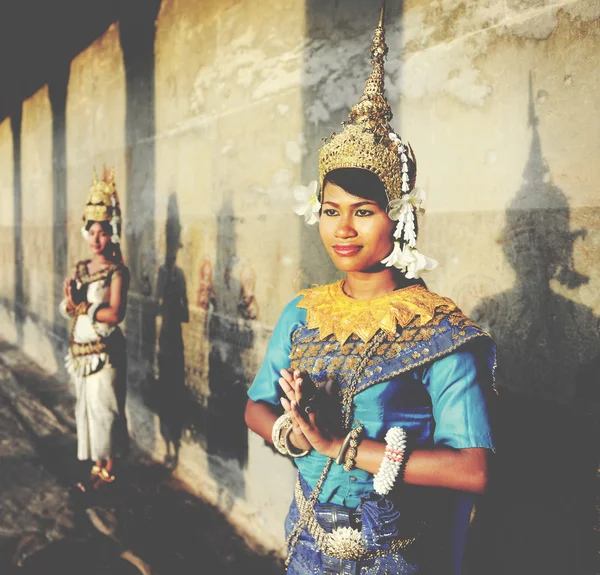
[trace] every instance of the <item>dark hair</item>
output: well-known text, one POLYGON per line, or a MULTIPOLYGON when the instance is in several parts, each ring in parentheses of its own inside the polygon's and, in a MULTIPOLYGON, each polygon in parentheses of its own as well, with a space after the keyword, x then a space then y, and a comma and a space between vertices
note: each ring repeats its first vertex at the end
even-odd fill
MULTIPOLYGON (((120 243, 115 244, 111 241, 109 244, 110 251, 109 258, 111 260, 115 263, 125 263, 124 260, 120 245, 120 243)), ((85 230, 89 231, 92 226, 96 223, 100 225, 105 235, 106 235, 110 238, 113 234, 112 227, 109 221, 100 221, 88 220, 85 225, 85 230)))
POLYGON ((324 180, 323 189, 328 181, 340 187, 350 194, 359 197, 377 202, 385 210, 388 205, 388 200, 384 185, 377 175, 367 170, 359 168, 341 168, 330 171, 326 176, 324 180))
MULTIPOLYGON (((328 181, 340 187, 352 195, 377 202, 380 207, 385 210, 388 206, 388 198, 383 184, 377 175, 367 170, 359 168, 339 168, 328 173, 324 180, 323 189, 328 181)), ((415 231, 418 235, 418 221, 415 217, 415 231)), ((403 241, 401 238, 401 245, 403 241)))
POLYGON ((89 231, 92 226, 96 223, 98 223, 101 227, 105 235, 112 236, 112 229, 111 225, 109 221, 100 221, 88 220, 85 226, 86 231, 89 231))

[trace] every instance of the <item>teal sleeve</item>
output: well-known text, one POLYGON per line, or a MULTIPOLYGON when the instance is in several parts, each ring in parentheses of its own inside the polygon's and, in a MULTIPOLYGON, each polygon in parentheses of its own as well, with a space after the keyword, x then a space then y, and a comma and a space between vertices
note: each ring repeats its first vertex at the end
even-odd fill
POLYGON ((280 370, 289 368, 291 348, 291 336, 294 331, 305 323, 306 310, 295 307, 303 296, 299 296, 288 304, 282 313, 270 339, 265 357, 259 370, 253 382, 248 391, 248 397, 255 402, 263 401, 278 406, 281 395, 278 381, 280 377, 280 370))
POLYGON ((434 421, 434 443, 458 449, 479 447, 493 449, 494 447, 487 400, 490 395, 492 374, 484 358, 479 358, 468 345, 434 362, 424 370, 423 382, 431 397, 434 421))

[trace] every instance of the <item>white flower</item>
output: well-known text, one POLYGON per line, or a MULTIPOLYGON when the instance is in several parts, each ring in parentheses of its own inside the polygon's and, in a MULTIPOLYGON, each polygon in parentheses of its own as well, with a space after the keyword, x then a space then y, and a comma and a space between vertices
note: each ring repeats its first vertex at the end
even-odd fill
POLYGON ((318 222, 319 218, 318 216, 321 206, 317 194, 318 188, 318 184, 316 180, 310 182, 307 186, 297 186, 293 191, 296 202, 294 209, 295 213, 304 217, 307 224, 312 225, 318 222))
POLYGON ((415 248, 406 248, 410 250, 414 260, 407 266, 405 275, 409 279, 422 277, 422 272, 429 271, 436 268, 438 264, 437 260, 428 257, 422 254, 415 248))
POLYGON ((416 237, 415 220, 413 211, 411 210, 408 215, 407 219, 403 222, 399 222, 395 231, 394 236, 397 239, 404 238, 404 244, 410 247, 416 247, 416 237))
POLYGON ((389 210, 388 214, 391 219, 396 220, 400 220, 401 213, 406 210, 409 205, 414 207, 417 211, 422 210, 421 206, 426 198, 426 194, 424 190, 420 188, 415 188, 408 194, 406 194, 399 199, 393 200, 389 203, 389 210))
POLYGON ((403 257, 403 251, 400 247, 400 243, 397 241, 394 242, 394 247, 390 255, 385 258, 380 262, 389 267, 395 267, 401 270, 405 265, 403 257))
POLYGON ((406 195, 399 199, 393 200, 389 203, 389 210, 388 215, 392 220, 399 221, 393 236, 397 239, 404 238, 405 244, 414 248, 416 244, 415 215, 415 211, 422 211, 421 205, 425 199, 425 193, 421 188, 416 188, 411 193, 406 195))
POLYGON ((405 219, 405 214, 410 211, 412 211, 409 203, 406 196, 400 199, 392 200, 389 205, 388 217, 395 221, 401 221, 405 219))
POLYGON ((415 279, 420 277, 422 272, 431 270, 438 266, 437 261, 422 254, 415 248, 405 245, 404 248, 400 248, 400 244, 397 240, 394 244, 394 248, 390 255, 381 262, 388 267, 395 267, 404 273, 407 279, 415 279))
POLYGON ((393 234, 396 239, 404 238, 405 244, 415 248, 416 242, 416 236, 414 211, 411 205, 406 203, 401 206, 394 209, 394 217, 390 219, 399 221, 393 234))
POLYGON ((407 197, 408 201, 414 206, 417 211, 421 211, 424 209, 421 207, 426 198, 426 193, 423 189, 419 188, 415 188, 407 197))
POLYGON ((86 230, 85 226, 82 226, 81 229, 81 231, 83 238, 87 240, 89 236, 89 234, 88 230, 86 230))
POLYGON ((115 216, 111 219, 110 223, 112 230, 111 243, 116 244, 120 243, 120 239, 118 233, 118 223, 120 222, 120 218, 119 216, 115 216))

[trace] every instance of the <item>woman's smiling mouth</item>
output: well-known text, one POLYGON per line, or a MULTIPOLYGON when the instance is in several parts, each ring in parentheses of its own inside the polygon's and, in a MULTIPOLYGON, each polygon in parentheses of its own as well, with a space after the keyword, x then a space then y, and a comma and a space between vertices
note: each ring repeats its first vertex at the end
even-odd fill
POLYGON ((333 246, 334 251, 339 255, 344 257, 356 255, 362 248, 364 246, 356 245, 347 245, 339 244, 333 246))

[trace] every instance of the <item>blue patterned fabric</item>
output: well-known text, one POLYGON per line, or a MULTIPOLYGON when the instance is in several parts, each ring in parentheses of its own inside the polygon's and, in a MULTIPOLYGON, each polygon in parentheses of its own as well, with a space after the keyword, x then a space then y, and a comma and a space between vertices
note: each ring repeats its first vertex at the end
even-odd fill
MULTIPOLYGON (((366 436, 383 442, 387 429, 401 425, 407 432, 412 447, 440 445, 455 448, 494 448, 489 421, 487 403, 492 388, 495 359, 495 348, 490 338, 458 310, 447 311, 440 309, 428 325, 419 327, 409 325, 384 341, 370 360, 360 380, 354 402, 354 421, 363 424, 366 436)), ((332 336, 320 341, 318 331, 306 327, 306 311, 295 306, 301 298, 296 298, 285 308, 273 333, 265 358, 247 396, 254 401, 263 401, 279 407, 282 394, 278 381, 281 368, 297 368, 308 373, 318 385, 329 383, 342 390, 364 354, 365 344, 354 336, 341 346, 332 336)), ((372 474, 356 468, 349 472, 334 463, 325 481, 319 499, 320 504, 334 504, 354 510, 364 501, 369 501, 373 491, 372 474)), ((450 515, 447 539, 461 542, 455 550, 454 568, 448 567, 443 575, 460 571, 463 544, 472 497, 452 493, 452 501, 444 508, 450 515)), ((314 450, 307 456, 294 461, 308 486, 315 485, 328 458, 314 450)), ((303 567, 294 558, 292 573, 319 573, 313 566, 324 564, 309 535, 305 533, 300 540, 296 555, 309 554, 315 565, 303 567)), ((400 559, 396 572, 386 565, 379 570, 374 567, 359 573, 421 573, 416 566, 400 559)), ((372 544, 380 535, 373 526, 371 530, 372 544)), ((432 500, 432 489, 420 501, 432 500)), ((401 502, 396 508, 403 515, 405 505, 401 502)), ((293 503, 288 520, 296 513, 293 503)), ((336 573, 344 573, 338 565, 336 573)))
MULTIPOLYGON (((405 368, 406 354, 386 358, 384 354, 376 354, 373 365, 366 369, 374 372, 381 367, 378 378, 372 375, 368 385, 361 382, 360 391, 355 398, 354 419, 364 425, 366 437, 383 441, 388 428, 401 425, 408 433, 412 446, 442 445, 454 448, 494 448, 487 408, 487 396, 491 388, 494 356, 494 348, 491 340, 475 327, 452 326, 447 318, 441 326, 449 328, 433 336, 437 353, 446 348, 448 354, 421 366, 405 368), (385 368, 385 374, 401 371, 387 380, 380 381, 385 368)), ((265 358, 247 396, 254 401, 263 401, 279 407, 282 392, 278 383, 280 369, 289 368, 292 363, 309 372, 316 383, 323 383, 330 377, 337 378, 340 360, 347 361, 347 351, 362 346, 354 340, 342 346, 334 341, 307 343, 306 337, 315 337, 315 331, 305 328, 306 311, 295 306, 300 298, 295 298, 285 309, 272 335, 265 358), (312 351, 304 356, 304 363, 300 363, 297 341, 305 341, 304 349, 312 351), (320 359, 329 366, 329 371, 323 367, 320 359)), ((348 473, 340 466, 334 464, 323 486, 319 500, 356 508, 363 496, 372 490, 372 474, 357 468, 348 473)), ((309 485, 315 485, 328 458, 313 450, 309 455, 294 461, 309 485)), ((339 384, 344 387, 346 380, 342 379, 339 384)), ((416 344, 421 348, 423 340, 416 344)))
MULTIPOLYGON (((310 574, 341 575, 420 575, 425 572, 415 563, 407 561, 401 555, 396 553, 357 562, 328 556, 321 552, 308 532, 304 529, 297 543, 293 556, 287 571, 288 575, 306 575, 310 574)), ((316 504, 315 513, 318 522, 328 533, 339 527, 347 527, 360 528, 360 521, 364 516, 364 511, 356 510, 334 504, 316 504)), ((299 519, 299 512, 295 500, 290 507, 285 524, 286 533, 287 537, 299 519)), ((311 490, 307 483, 301 479, 302 486, 305 496, 309 496, 311 490)), ((388 511, 394 508, 389 501, 383 507, 388 511)))
POLYGON ((360 515, 362 540, 365 548, 369 550, 389 550, 391 540, 399 537, 399 533, 397 523, 400 518, 400 514, 391 501, 376 492, 372 491, 362 498, 362 501, 355 511, 360 515))

